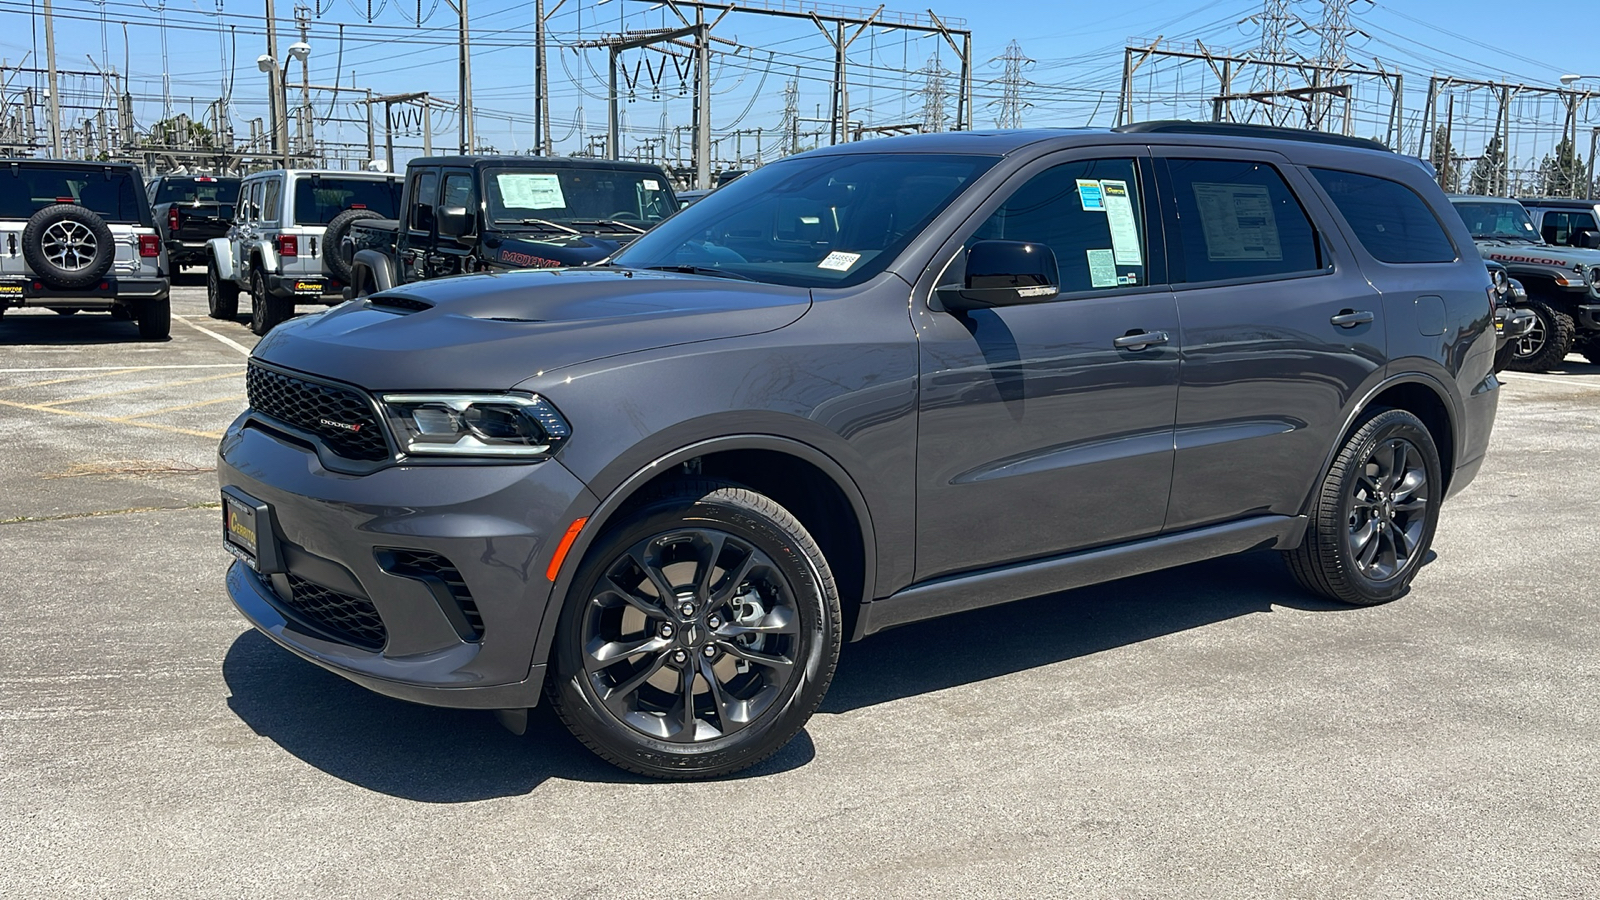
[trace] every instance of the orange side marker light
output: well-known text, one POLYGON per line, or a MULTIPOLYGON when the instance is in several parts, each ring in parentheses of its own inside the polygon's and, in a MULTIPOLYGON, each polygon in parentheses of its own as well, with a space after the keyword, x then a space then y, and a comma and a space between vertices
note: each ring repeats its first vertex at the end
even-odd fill
POLYGON ((546 574, 547 580, 552 582, 556 581, 563 563, 573 543, 587 521, 587 517, 580 517, 571 524, 561 539, 549 564, 546 574))

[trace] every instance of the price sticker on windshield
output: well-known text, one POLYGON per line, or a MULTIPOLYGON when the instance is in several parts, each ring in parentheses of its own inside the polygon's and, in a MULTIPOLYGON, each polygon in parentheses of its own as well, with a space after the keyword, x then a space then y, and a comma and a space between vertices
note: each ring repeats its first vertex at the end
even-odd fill
POLYGON ((861 254, 838 251, 833 251, 818 264, 818 268, 823 269, 842 272, 847 271, 861 258, 861 254))

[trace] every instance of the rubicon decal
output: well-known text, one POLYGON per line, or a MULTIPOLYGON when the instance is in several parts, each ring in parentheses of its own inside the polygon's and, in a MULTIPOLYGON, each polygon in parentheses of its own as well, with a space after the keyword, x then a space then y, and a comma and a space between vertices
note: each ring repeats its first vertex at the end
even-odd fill
POLYGON ((362 424, 354 424, 341 422, 324 417, 318 419, 319 425, 339 430, 355 433, 359 432, 362 428, 362 424))
POLYGON ((1550 258, 1529 257, 1495 253, 1490 255, 1490 258, 1496 261, 1546 265, 1562 267, 1566 267, 1570 265, 1567 261, 1550 258))

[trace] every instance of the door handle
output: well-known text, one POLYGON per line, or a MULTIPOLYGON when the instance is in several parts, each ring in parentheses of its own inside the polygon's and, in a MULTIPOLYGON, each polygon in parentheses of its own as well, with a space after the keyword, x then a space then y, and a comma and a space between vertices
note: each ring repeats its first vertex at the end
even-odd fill
POLYGON ((1346 328, 1352 328, 1358 325, 1372 323, 1375 319, 1374 313, 1367 311, 1355 311, 1346 309, 1330 318, 1331 324, 1346 328))
POLYGON ((1169 340, 1169 335, 1163 331, 1147 332, 1133 331, 1125 335, 1114 339, 1113 344, 1115 348, 1137 351, 1152 345, 1166 344, 1169 340))

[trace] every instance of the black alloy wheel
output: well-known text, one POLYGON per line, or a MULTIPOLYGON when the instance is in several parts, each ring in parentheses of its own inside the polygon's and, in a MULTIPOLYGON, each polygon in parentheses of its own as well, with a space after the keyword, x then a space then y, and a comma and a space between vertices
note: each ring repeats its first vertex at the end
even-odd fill
POLYGON ((1538 372, 1559 368, 1572 349, 1576 338, 1576 325, 1570 315, 1544 300, 1529 299, 1526 306, 1535 314, 1534 324, 1528 332, 1512 341, 1512 358, 1508 368, 1519 371, 1538 372))
POLYGON ((223 320, 233 320, 237 315, 239 289, 237 285, 231 282, 223 282, 215 262, 208 259, 206 263, 208 315, 212 318, 223 320))
POLYGON ((1441 464, 1434 440, 1424 424, 1408 411, 1374 410, 1343 443, 1315 496, 1306 535, 1299 546, 1284 553, 1292 573, 1302 586, 1329 599, 1368 606, 1402 597, 1429 552, 1443 496, 1441 464))
POLYGON ((695 480, 663 490, 623 524, 602 536, 580 566, 559 627, 551 695, 553 706, 575 735, 603 758, 633 772, 667 778, 712 777, 752 766, 784 747, 814 711, 831 679, 840 640, 837 590, 819 548, 798 521, 771 499, 727 482, 695 480))

